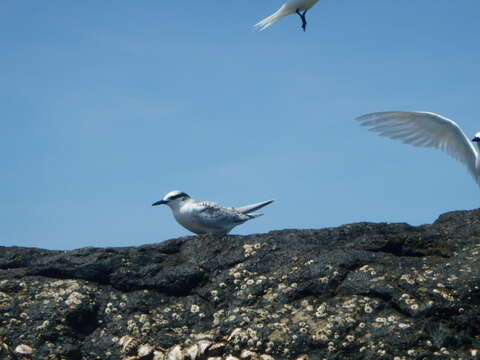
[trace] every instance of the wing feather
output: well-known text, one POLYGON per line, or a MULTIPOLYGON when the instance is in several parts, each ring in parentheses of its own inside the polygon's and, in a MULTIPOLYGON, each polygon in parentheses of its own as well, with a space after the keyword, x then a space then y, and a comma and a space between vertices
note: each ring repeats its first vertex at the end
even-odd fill
POLYGON ((447 118, 437 114, 428 112, 405 112, 395 111, 393 112, 382 112, 372 113, 361 116, 356 119, 362 125, 379 134, 379 135, 402 141, 404 143, 420 147, 431 147, 439 149, 447 153, 457 160, 465 164, 470 173, 480 185, 480 179, 476 170, 476 161, 478 154, 477 150, 463 131, 455 122, 447 118))
POLYGON ((200 222, 207 226, 212 227, 222 228, 226 224, 231 224, 235 223, 239 224, 251 219, 251 216, 245 215, 237 211, 233 208, 226 208, 219 205, 213 202, 202 201, 197 203, 195 210, 193 214, 200 222))

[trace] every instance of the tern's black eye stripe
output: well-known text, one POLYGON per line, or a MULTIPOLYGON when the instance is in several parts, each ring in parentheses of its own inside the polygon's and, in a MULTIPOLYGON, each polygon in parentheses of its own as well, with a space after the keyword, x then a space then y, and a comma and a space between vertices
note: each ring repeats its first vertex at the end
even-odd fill
POLYGON ((173 200, 183 197, 190 197, 187 194, 182 192, 183 193, 181 193, 169 198, 168 200, 173 200))

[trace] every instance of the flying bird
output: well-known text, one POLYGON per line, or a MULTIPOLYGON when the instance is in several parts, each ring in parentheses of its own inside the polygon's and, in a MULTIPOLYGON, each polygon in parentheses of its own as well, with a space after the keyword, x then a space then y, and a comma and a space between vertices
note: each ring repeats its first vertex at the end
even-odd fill
POLYGON ((271 203, 275 200, 271 200, 239 207, 223 207, 213 202, 194 200, 184 192, 176 190, 168 193, 164 196, 163 200, 153 203, 152 206, 162 205, 166 205, 170 207, 177 222, 185 228, 194 233, 199 235, 218 236, 223 236, 229 233, 234 227, 264 214, 253 214, 251 213, 271 203))
POLYGON ((471 142, 461 128, 453 121, 447 118, 437 114, 429 112, 410 112, 397 111, 393 112, 382 112, 372 113, 361 116, 355 119, 370 130, 392 139, 397 139, 405 143, 420 147, 431 147, 439 149, 447 153, 457 160, 463 163, 478 184, 480 184, 480 161, 479 157, 480 147, 480 132, 477 132, 471 142))
POLYGON ((319 0, 289 0, 281 6, 280 9, 270 16, 262 20, 253 26, 256 30, 261 31, 269 27, 275 23, 288 15, 296 13, 301 18, 302 22, 302 28, 305 32, 307 23, 305 16, 308 10, 314 6, 319 0))

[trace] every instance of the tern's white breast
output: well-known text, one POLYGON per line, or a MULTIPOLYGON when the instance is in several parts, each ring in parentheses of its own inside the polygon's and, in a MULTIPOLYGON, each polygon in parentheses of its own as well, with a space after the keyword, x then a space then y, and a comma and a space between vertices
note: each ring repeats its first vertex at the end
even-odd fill
POLYGON ((287 2, 286 5, 289 9, 291 8, 297 10, 295 9, 299 9, 301 11, 307 10, 314 6, 318 1, 319 0, 291 0, 287 2))
POLYGON ((203 234, 208 233, 208 229, 194 216, 192 208, 188 206, 184 206, 174 212, 174 216, 178 223, 187 229, 194 233, 199 234, 203 234))

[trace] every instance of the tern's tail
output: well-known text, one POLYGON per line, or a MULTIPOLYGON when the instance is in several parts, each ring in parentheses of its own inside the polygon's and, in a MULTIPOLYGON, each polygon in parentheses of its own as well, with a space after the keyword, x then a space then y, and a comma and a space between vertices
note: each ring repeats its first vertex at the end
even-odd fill
POLYGON ((251 218, 249 219, 251 219, 265 215, 263 213, 259 213, 257 214, 245 214, 251 218))
POLYGON ((261 31, 269 27, 284 17, 290 14, 288 13, 290 12, 285 11, 285 5, 283 5, 279 10, 270 16, 262 20, 256 24, 254 25, 254 29, 258 31, 261 31))
MULTIPOLYGON (((241 207, 237 207, 236 210, 244 214, 248 214, 270 204, 274 202, 274 200, 268 200, 270 201, 266 201, 249 205, 246 205, 241 207)), ((263 214, 260 214, 256 216, 259 216, 263 214)), ((256 214, 251 214, 254 215, 256 214)))

